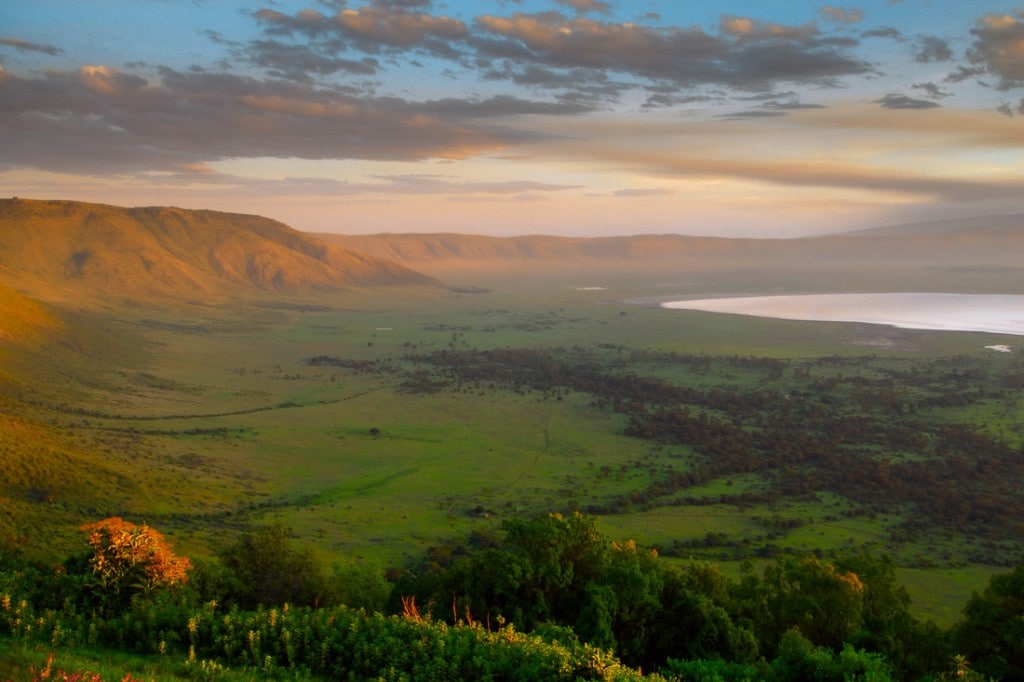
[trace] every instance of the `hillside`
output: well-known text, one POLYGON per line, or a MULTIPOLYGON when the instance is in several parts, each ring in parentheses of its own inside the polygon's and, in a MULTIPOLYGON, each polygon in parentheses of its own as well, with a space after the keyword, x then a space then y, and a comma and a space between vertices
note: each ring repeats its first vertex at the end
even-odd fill
POLYGON ((398 284, 428 284, 432 280, 401 265, 322 242, 278 222, 257 216, 173 208, 126 208, 78 202, 0 199, 0 282, 44 300, 80 299, 87 292, 134 299, 149 297, 202 298, 266 291, 293 293, 398 284))
POLYGON ((61 324, 52 312, 38 302, 7 287, 0 283, 0 342, 6 347, 13 345, 31 345, 43 339, 47 334, 60 328, 61 324))

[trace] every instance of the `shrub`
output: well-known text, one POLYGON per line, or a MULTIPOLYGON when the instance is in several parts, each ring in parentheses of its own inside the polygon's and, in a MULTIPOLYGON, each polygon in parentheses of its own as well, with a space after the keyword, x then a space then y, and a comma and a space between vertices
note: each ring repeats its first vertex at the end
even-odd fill
POLYGON ((175 586, 187 582, 187 573, 191 566, 189 558, 176 556, 161 533, 146 525, 139 526, 115 516, 80 527, 87 535, 88 542, 93 550, 88 562, 93 578, 92 586, 114 603, 125 603, 133 594, 140 593, 150 594, 156 588, 175 586))

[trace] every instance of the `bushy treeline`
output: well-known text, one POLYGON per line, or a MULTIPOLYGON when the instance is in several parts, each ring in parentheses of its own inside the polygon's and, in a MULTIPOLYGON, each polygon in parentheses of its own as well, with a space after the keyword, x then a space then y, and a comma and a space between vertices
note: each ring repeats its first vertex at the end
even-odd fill
MULTIPOLYGON (((693 562, 678 568, 632 542, 614 543, 597 532, 592 518, 551 516, 506 521, 497 535, 477 534, 433 549, 422 566, 397 581, 396 594, 414 594, 419 603, 431 603, 434 617, 452 620, 470 616, 490 622, 509 620, 528 630, 553 622, 569 628, 583 640, 615 651, 626 663, 646 669, 671 668, 681 672, 687 666, 669 661, 728 661, 749 677, 787 679, 780 671, 797 655, 836 662, 838 656, 864 673, 884 671, 899 678, 915 678, 944 670, 954 652, 950 639, 934 625, 920 622, 909 613, 909 596, 897 582, 891 559, 861 555, 830 564, 811 556, 778 560, 760 573, 747 565, 738 581, 728 579, 713 564, 693 562)), ((815 679, 843 679, 852 671, 815 679)))
POLYGON ((0 635, 55 646, 90 645, 177 657, 185 675, 204 677, 226 665, 267 676, 315 675, 331 679, 641 679, 641 669, 679 680, 863 680, 966 678, 1024 679, 1024 566, 993 579, 985 592, 970 599, 960 623, 948 631, 912 617, 906 591, 897 583, 891 559, 860 554, 829 563, 812 556, 779 560, 758 571, 746 565, 739 579, 729 579, 710 563, 671 564, 632 542, 614 542, 598 533, 592 517, 553 515, 506 521, 498 532, 474 534, 431 549, 420 564, 387 581, 378 566, 325 568, 291 543, 284 528, 272 527, 246 534, 222 550, 217 560, 192 562, 175 556, 157 532, 116 519, 88 525, 90 551, 70 559, 56 572, 4 554, 0 572, 0 635))

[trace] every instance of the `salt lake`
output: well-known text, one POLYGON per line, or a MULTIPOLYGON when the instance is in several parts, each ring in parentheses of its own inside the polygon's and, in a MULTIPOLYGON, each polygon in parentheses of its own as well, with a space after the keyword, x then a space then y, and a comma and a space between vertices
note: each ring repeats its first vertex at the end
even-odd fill
POLYGON ((847 293, 774 296, 760 296, 672 301, 660 304, 666 308, 810 321, 860 322, 915 329, 973 331, 1015 335, 1024 335, 1024 295, 927 293, 847 293))

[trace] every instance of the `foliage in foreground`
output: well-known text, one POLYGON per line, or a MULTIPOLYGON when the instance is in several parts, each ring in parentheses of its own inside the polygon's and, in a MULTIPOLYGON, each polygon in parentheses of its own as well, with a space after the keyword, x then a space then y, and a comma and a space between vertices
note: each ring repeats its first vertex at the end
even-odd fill
MULTIPOLYGON (((247 564, 246 590, 223 569, 192 570, 201 584, 187 585, 189 561, 174 555, 156 531, 111 519, 85 527, 92 553, 68 560, 68 569, 53 573, 7 557, 0 567, 0 655, 6 643, 128 652, 162 661, 175 677, 230 680, 235 672, 271 679, 593 679, 616 680, 647 679, 636 665, 679 680, 831 681, 909 679, 1024 679, 1024 567, 993 579, 985 592, 970 599, 960 623, 950 633, 912 619, 888 559, 859 555, 829 564, 812 556, 779 560, 760 573, 747 569, 738 582, 723 577, 714 565, 697 563, 681 568, 663 563, 654 552, 603 538, 589 517, 553 515, 505 523, 502 536, 475 537, 467 544, 436 548, 420 568, 395 584, 401 612, 392 616, 333 603, 344 591, 330 593, 332 583, 350 577, 354 584, 380 588, 357 572, 323 573, 308 556, 293 551, 280 527, 249 534, 223 552, 227 566, 247 564), (275 601, 289 596, 306 602, 291 606, 275 601), (288 582, 303 589, 291 595, 288 582)), ((28 668, 30 679, 102 680, 85 668, 73 674, 51 666, 28 668)))
POLYGON ((181 672, 185 674, 227 666, 241 668, 269 677, 291 677, 290 672, 319 675, 329 679, 429 680, 434 679, 581 679, 620 680, 643 679, 641 673, 623 666, 611 653, 582 643, 561 644, 518 632, 511 624, 496 631, 468 625, 452 626, 415 617, 372 614, 343 607, 323 609, 282 607, 252 611, 222 610, 212 603, 190 609, 159 601, 140 600, 118 617, 105 620, 86 618, 72 612, 35 609, 25 601, 12 603, 0 613, 0 628, 12 638, 45 642, 56 647, 79 645, 101 646, 174 656, 184 661, 181 672))

